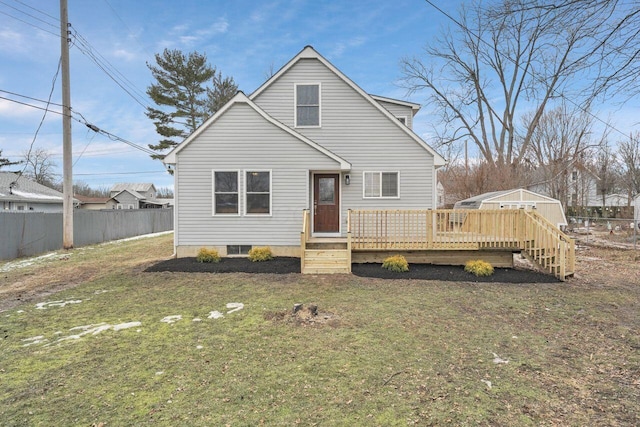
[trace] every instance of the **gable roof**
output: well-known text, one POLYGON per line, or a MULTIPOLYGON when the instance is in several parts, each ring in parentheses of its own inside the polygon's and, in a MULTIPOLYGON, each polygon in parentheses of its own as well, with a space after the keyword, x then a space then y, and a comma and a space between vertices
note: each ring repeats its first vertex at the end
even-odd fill
MULTIPOLYGON (((376 108, 387 117, 397 126, 427 151, 434 156, 434 165, 436 168, 446 165, 446 160, 423 140, 414 132, 395 118, 391 113, 372 97, 315 50, 312 46, 308 45, 257 89, 248 98, 252 100, 258 96, 267 88, 301 59, 315 59, 319 61, 335 74, 354 90, 367 100, 376 108)), ((390 98, 388 102, 394 102, 390 98)))
POLYGON ((415 103, 407 101, 386 97, 370 94, 371 98, 377 101, 400 105, 400 106, 409 107, 412 109, 412 114, 415 115, 420 109, 422 105, 415 103))
POLYGON ((124 193, 128 193, 134 196, 136 199, 141 200, 146 200, 146 197, 135 191, 130 189, 125 189, 121 191, 111 197, 113 199, 117 201, 117 197, 124 193))
POLYGON ((150 190, 155 187, 153 183, 116 183, 111 187, 110 192, 120 192, 125 189, 134 191, 139 192, 146 192, 150 190))
POLYGON ((243 92, 239 91, 234 97, 217 112, 207 120, 199 127, 186 139, 165 156, 163 160, 165 164, 176 164, 176 155, 214 123, 228 110, 234 105, 240 103, 246 104, 254 110, 268 122, 284 131, 328 157, 340 164, 340 169, 346 171, 351 169, 351 164, 345 160, 308 138, 273 118, 269 115, 246 96, 243 92))
POLYGON ((0 172, 0 200, 20 202, 55 203, 63 203, 63 193, 40 184, 16 173, 6 172, 0 172))
POLYGON ((478 206, 480 203, 478 202, 489 201, 505 195, 518 195, 517 198, 510 199, 511 201, 520 200, 526 200, 525 195, 529 195, 544 199, 546 201, 555 202, 559 202, 558 200, 545 195, 528 190, 524 189, 512 189, 510 190, 505 190, 490 192, 485 193, 478 195, 462 200, 457 203, 467 205, 472 204, 469 202, 477 202, 478 206))

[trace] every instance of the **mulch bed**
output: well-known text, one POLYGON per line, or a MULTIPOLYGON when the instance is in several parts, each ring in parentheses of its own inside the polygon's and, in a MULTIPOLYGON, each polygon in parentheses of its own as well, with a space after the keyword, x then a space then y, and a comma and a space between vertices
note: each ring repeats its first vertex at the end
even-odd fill
MULTIPOLYGON (((495 268, 493 275, 486 277, 477 277, 464 271, 463 266, 448 266, 424 264, 410 264, 408 272, 398 273, 381 268, 381 264, 374 263, 352 264, 352 273, 357 276, 384 279, 415 279, 424 280, 510 283, 555 283, 560 281, 553 276, 530 270, 526 270, 506 268, 495 268)), ((149 272, 187 272, 210 273, 248 273, 252 274, 261 273, 281 274, 300 273, 300 259, 291 257, 278 257, 266 262, 252 262, 247 258, 224 258, 218 263, 198 263, 194 257, 186 257, 184 258, 172 258, 153 265, 144 271, 149 272)))

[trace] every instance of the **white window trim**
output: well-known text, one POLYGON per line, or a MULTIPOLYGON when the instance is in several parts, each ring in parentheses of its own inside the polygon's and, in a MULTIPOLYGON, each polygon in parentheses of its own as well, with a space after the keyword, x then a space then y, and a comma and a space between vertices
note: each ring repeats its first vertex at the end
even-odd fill
POLYGON ((398 115, 400 116, 395 116, 402 124, 408 127, 409 127, 408 116, 404 115, 398 115), (404 123, 402 123, 403 122, 399 120, 401 119, 404 120, 404 123))
MULTIPOLYGON (((241 202, 241 189, 240 182, 241 170, 229 169, 214 169, 211 174, 212 184, 212 216, 229 217, 236 217, 240 216, 241 208, 240 206, 241 202), (237 178, 238 208, 237 213, 216 213, 215 200, 215 172, 233 172, 237 173, 237 178)), ((223 194, 234 194, 232 193, 220 193, 223 194)))
POLYGON ((381 170, 383 171, 363 171, 362 176, 362 191, 363 199, 399 199, 401 194, 400 189, 401 191, 401 178, 400 171, 381 170), (397 196, 382 196, 382 173, 393 173, 397 174, 397 196), (380 196, 366 196, 365 188, 366 186, 366 181, 365 177, 367 173, 375 173, 380 175, 380 196))
POLYGON ((294 83, 294 95, 293 93, 294 101, 294 128, 320 128, 322 124, 322 87, 321 82, 306 82, 302 83, 294 83), (318 85, 318 125, 297 125, 297 86, 310 86, 313 85, 318 85))
POLYGON ((243 171, 244 176, 243 183, 243 187, 242 191, 243 197, 243 215, 251 217, 271 217, 273 214, 273 205, 272 201, 273 195, 273 187, 272 183, 273 179, 273 174, 271 169, 247 169, 243 171), (252 172, 269 172, 269 214, 259 213, 247 213, 247 204, 246 200, 247 196, 247 183, 246 174, 252 172))

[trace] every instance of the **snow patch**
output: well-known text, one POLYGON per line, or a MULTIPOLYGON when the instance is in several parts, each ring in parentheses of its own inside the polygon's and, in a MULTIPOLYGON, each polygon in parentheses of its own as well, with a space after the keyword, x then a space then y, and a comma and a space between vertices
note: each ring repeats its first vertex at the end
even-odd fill
POLYGON ((171 315, 163 318, 161 321, 162 322, 170 324, 174 323, 182 319, 182 315, 171 315))
POLYGON ((35 336, 37 337, 33 337, 20 340, 24 342, 23 347, 32 346, 30 345, 40 344, 44 342, 49 341, 43 336, 35 336))
POLYGON ((67 305, 68 304, 77 304, 82 302, 82 300, 69 300, 65 301, 62 300, 58 301, 54 301, 44 302, 36 304, 36 309, 44 310, 45 309, 53 307, 63 307, 67 305))
POLYGON ((242 303, 227 303, 226 308, 228 309, 232 309, 233 310, 227 311, 227 314, 229 314, 243 309, 244 308, 244 304, 242 303))
POLYGON ((492 353, 494 357, 493 362, 493 363, 498 364, 505 364, 509 363, 509 361, 500 357, 495 353, 492 353))

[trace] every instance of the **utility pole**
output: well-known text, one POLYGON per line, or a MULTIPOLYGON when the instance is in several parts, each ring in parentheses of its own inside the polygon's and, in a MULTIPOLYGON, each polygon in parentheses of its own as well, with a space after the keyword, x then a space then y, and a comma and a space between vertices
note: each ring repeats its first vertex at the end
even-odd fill
POLYGON ((71 106, 70 93, 69 52, 70 34, 68 20, 68 13, 67 0, 60 0, 60 26, 61 48, 61 62, 63 126, 63 249, 73 249, 73 190, 72 167, 72 146, 71 123, 71 106))

